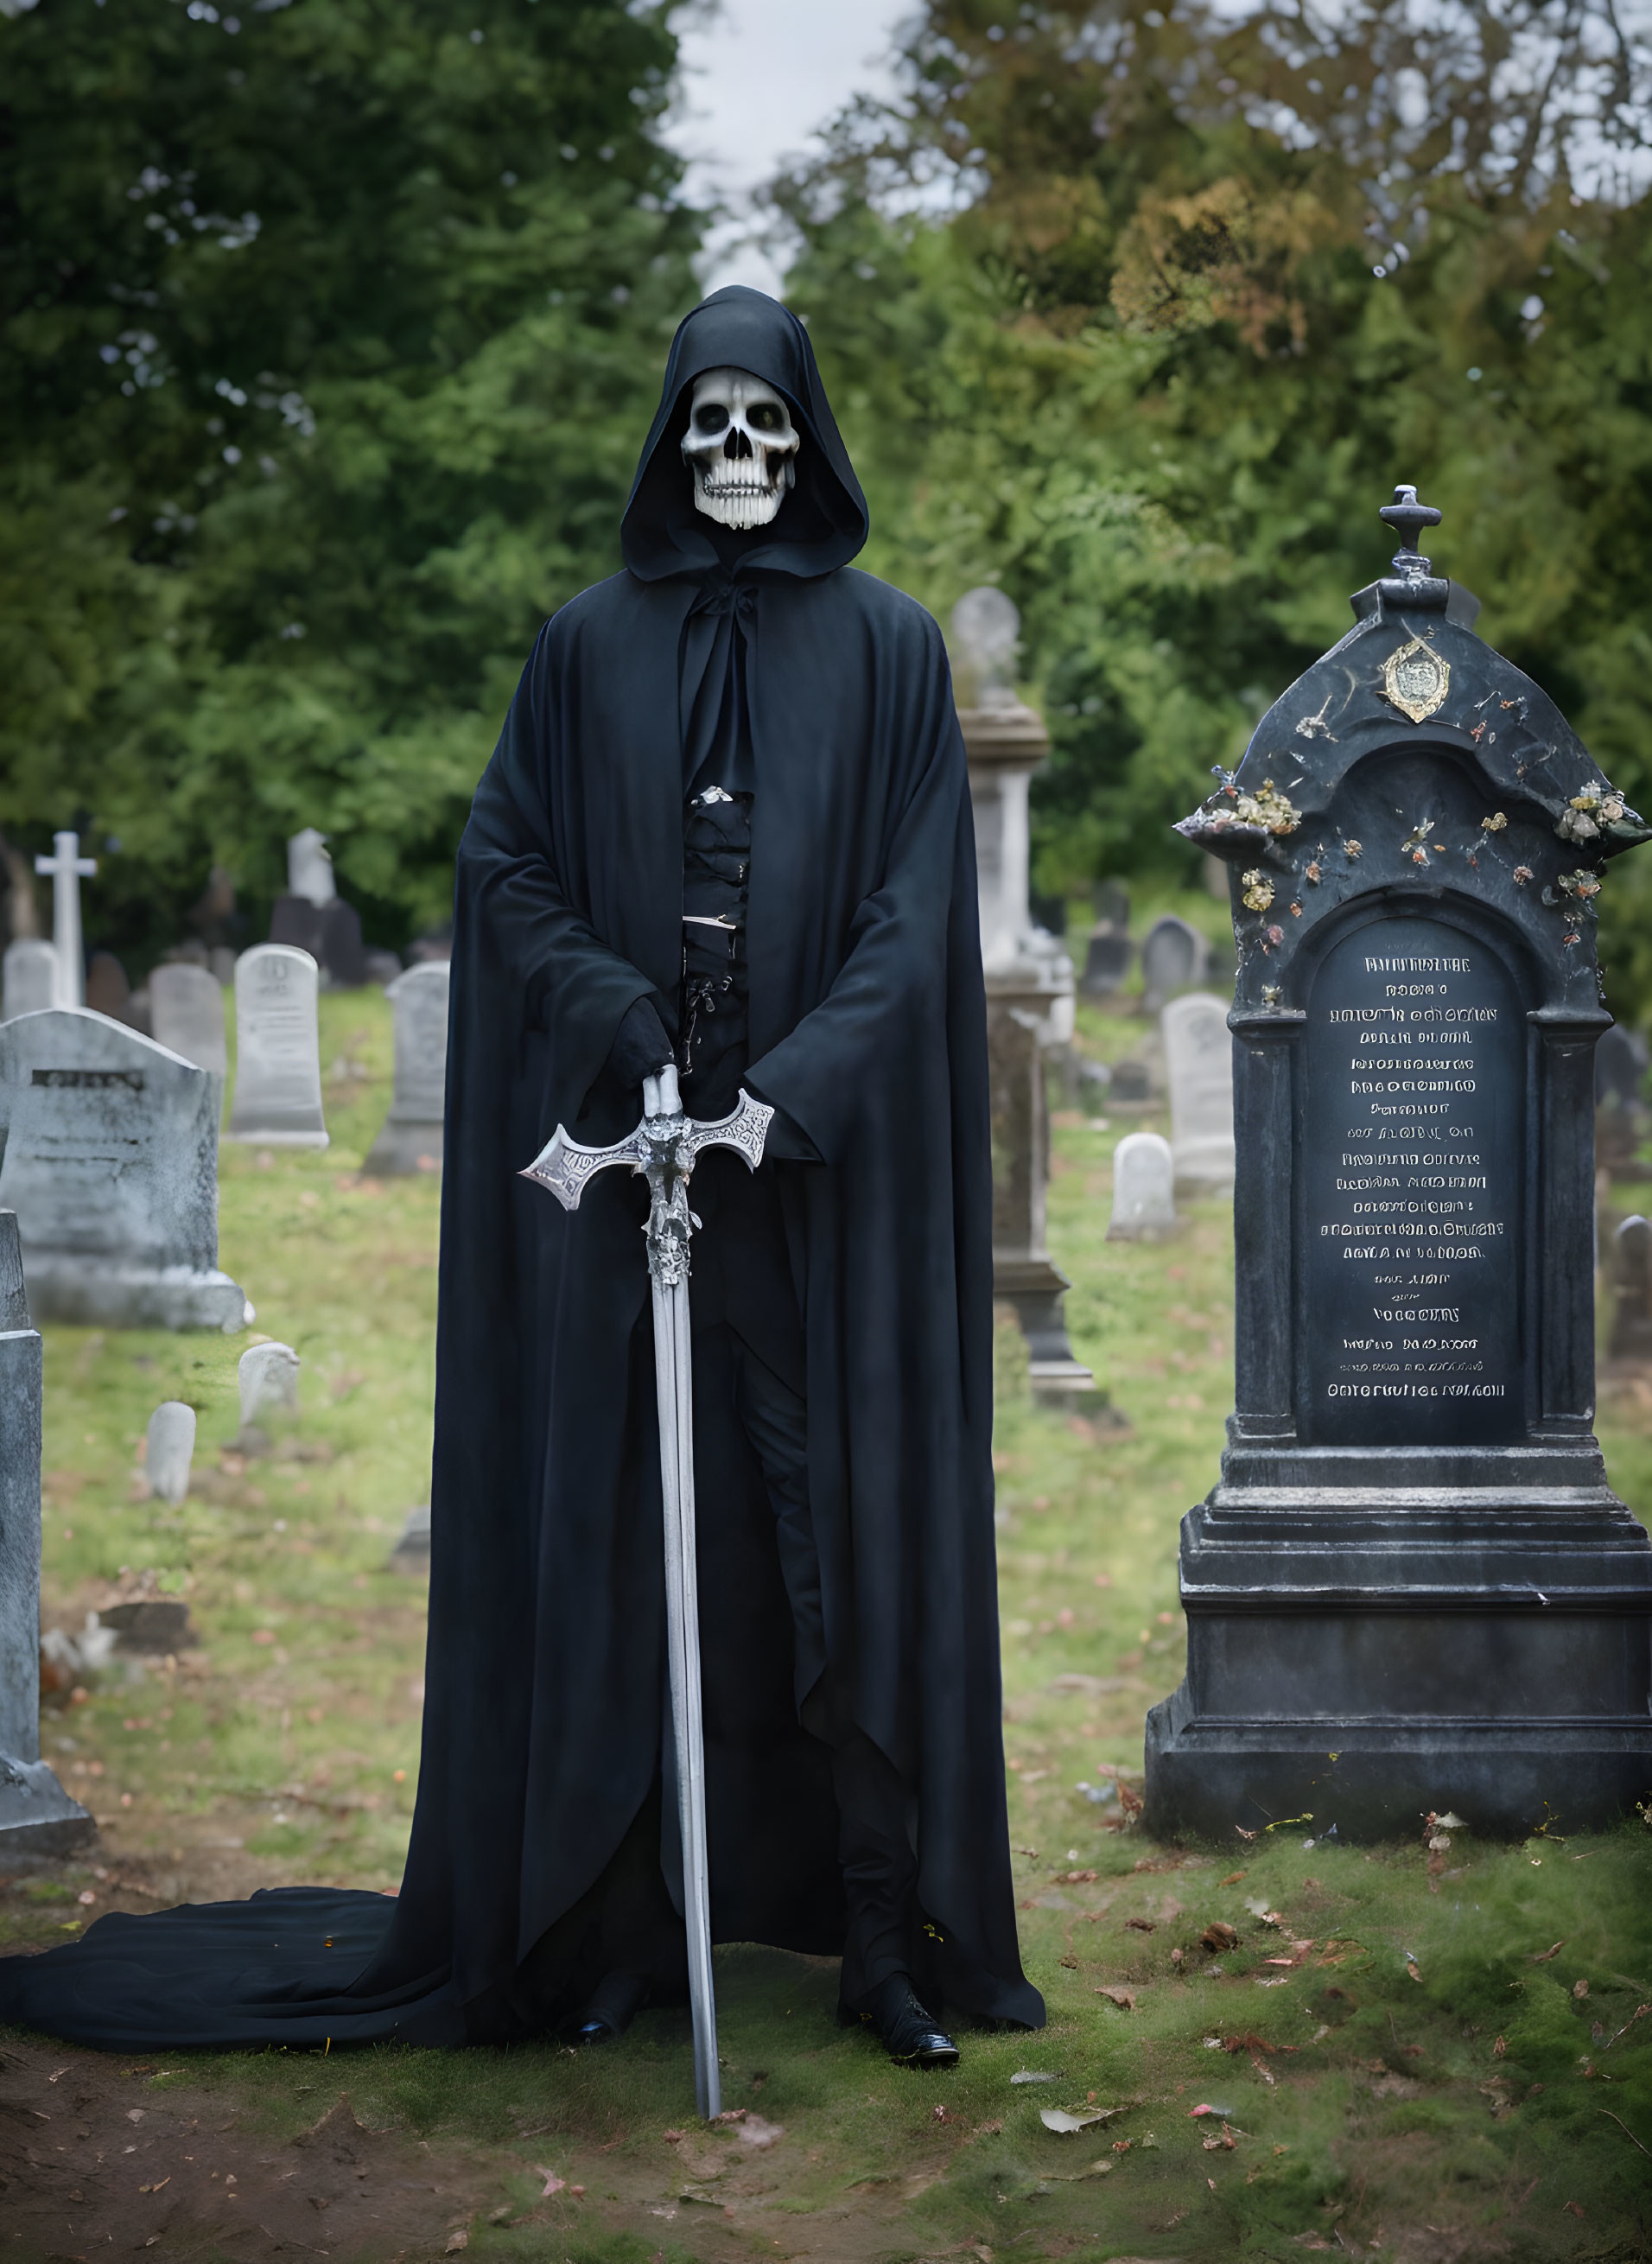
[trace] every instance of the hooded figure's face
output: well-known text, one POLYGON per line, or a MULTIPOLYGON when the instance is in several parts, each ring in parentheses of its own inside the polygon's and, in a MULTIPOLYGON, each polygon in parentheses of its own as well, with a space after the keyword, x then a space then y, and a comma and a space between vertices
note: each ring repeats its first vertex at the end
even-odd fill
POLYGON ((772 522, 795 478, 795 458, 802 444, 784 396, 764 381, 741 368, 714 367, 695 381, 687 431, 680 445, 692 477, 695 508, 720 524, 737 531, 749 531, 772 522))

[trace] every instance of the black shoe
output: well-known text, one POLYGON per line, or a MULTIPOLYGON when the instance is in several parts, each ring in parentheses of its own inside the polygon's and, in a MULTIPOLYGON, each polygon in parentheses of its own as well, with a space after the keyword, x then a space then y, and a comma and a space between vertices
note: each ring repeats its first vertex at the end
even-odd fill
POLYGON ((867 1999, 859 2016, 874 2029, 894 2062, 916 2068, 943 2068, 957 2065, 960 2057, 959 2048, 917 1998, 908 1975, 897 1972, 877 1987, 867 1999))
POLYGON ((578 2026, 576 2039, 582 2047, 616 2040, 626 2032, 648 1996, 648 1984, 641 1976, 618 1970, 607 1974, 593 1993, 578 2026))

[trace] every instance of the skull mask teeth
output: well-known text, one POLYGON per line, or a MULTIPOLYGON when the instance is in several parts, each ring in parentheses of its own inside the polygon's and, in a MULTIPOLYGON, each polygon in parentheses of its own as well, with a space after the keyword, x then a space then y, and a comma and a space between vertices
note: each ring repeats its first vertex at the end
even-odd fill
POLYGON ((746 531, 771 523, 794 480, 794 461, 801 443, 783 396, 763 381, 744 371, 723 366, 703 374, 694 383, 688 432, 682 441, 682 453, 693 475, 695 508, 730 529, 746 531))

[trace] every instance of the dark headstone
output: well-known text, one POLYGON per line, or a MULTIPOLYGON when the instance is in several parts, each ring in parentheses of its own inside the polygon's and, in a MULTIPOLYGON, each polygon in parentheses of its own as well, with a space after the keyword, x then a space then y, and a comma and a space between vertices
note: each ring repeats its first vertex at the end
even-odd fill
POLYGON ((1648 1062, 1648 1049, 1645 1040, 1619 1023, 1614 1025, 1602 1035, 1596 1049, 1596 1098, 1598 1106, 1612 1096, 1634 1109, 1641 1105, 1648 1062))
POLYGON ((1609 1351, 1612 1361, 1652 1361, 1652 1223, 1638 1215, 1625 1221, 1617 1230, 1612 1250, 1612 1272, 1614 1303, 1609 1351))
POLYGON ((124 1019, 130 995, 130 984, 120 959, 105 950, 92 954, 86 974, 85 1003, 87 1008, 117 1020, 124 1019))
POLYGON ((1106 926, 1097 926, 1089 938, 1080 990, 1086 996, 1108 996, 1119 990, 1127 976, 1134 948, 1128 935, 1106 926))
POLYGON ((332 986, 342 988, 362 987, 369 978, 358 911, 340 898, 319 905, 302 896, 286 896, 277 898, 272 912, 270 942, 293 946, 309 953, 332 986))
POLYGON ((1047 894, 1032 889, 1029 893, 1029 913, 1034 925, 1059 940, 1065 939, 1069 920, 1069 904, 1064 896, 1047 894))
POLYGON ((1204 979, 1207 947, 1200 932, 1177 916, 1167 915, 1154 923, 1141 946, 1141 961, 1145 1005, 1149 1012, 1156 1012, 1168 999, 1181 991, 1199 987, 1204 979))
POLYGON ((1151 1074, 1147 1064, 1134 1061, 1121 1061, 1112 1064, 1110 1099, 1116 1104, 1140 1106, 1148 1104, 1153 1098, 1151 1074))
POLYGON ((1091 894, 1092 911, 1098 924, 1120 932, 1127 932, 1130 914, 1129 889, 1122 881, 1109 879, 1095 882, 1091 894))
MULTIPOLYGON (((1148 1817, 1156 1830, 1224 1833, 1300 1818, 1307 1835, 1415 1832, 1419 1813, 1454 1810, 1483 1834, 1604 1825, 1652 1783, 1652 1544, 1610 1487, 1593 1433, 1594 1046, 1610 1025, 1598 997, 1592 905, 1605 859, 1648 838, 1541 690, 1471 634, 1476 603, 1406 547, 1388 578, 1354 599, 1358 626, 1264 718, 1235 784, 1178 830, 1229 860, 1240 969, 1235 1007, 1236 1392, 1219 1485, 1183 1524, 1181 1586, 1190 1637, 1186 1682, 1148 1718, 1148 1817), (1286 780, 1289 797, 1235 839, 1235 802, 1286 780)), ((1413 529, 1427 511, 1402 490, 1392 523, 1413 529)))

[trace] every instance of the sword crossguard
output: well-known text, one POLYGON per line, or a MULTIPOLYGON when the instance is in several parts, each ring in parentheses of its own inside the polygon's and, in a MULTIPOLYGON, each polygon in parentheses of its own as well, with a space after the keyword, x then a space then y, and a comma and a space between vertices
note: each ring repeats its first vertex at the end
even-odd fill
MULTIPOLYGON (((648 1179, 651 1197, 648 1235, 649 1272, 667 1288, 687 1276, 689 1236, 699 1223, 687 1206, 687 1185, 699 1153, 708 1147, 728 1147, 740 1155, 754 1172, 761 1160, 773 1108, 741 1090, 737 1107, 723 1120, 704 1121, 689 1118, 679 1107, 645 1115, 631 1135, 605 1149, 574 1142, 560 1124, 541 1152, 518 1174, 546 1188, 569 1213, 577 1209, 585 1186, 601 1171, 621 1165, 648 1179)), ((675 1072, 663 1092, 663 1099, 676 1099, 675 1072)))

